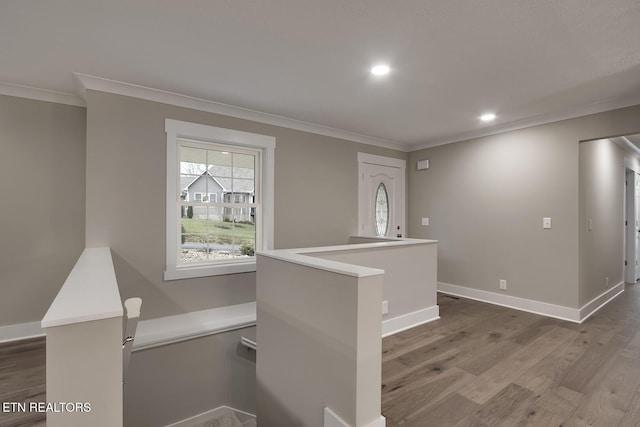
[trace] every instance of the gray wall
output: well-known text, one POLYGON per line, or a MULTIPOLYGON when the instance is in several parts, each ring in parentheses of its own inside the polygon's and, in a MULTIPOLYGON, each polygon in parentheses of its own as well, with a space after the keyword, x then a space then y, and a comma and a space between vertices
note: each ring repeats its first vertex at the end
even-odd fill
MULTIPOLYGON (((143 297, 142 319, 147 319, 251 301, 256 299, 255 273, 220 276, 164 282, 165 256, 166 139, 164 119, 169 118, 274 136, 277 140, 275 155, 275 244, 276 248, 343 244, 357 229, 357 151, 402 158, 408 157, 405 153, 293 130, 118 95, 89 91, 87 97, 87 167, 86 242, 88 247, 107 245, 111 247, 122 298, 137 296, 143 297)), ((236 353, 237 333, 233 332, 133 353, 129 381, 125 391, 125 424, 138 426, 166 424, 225 404, 255 414, 255 365, 244 360, 236 353)))
POLYGON ((85 162, 85 108, 0 95, 0 198, 4 201, 0 213, 0 326, 40 321, 84 248, 85 162))
POLYGON ((255 327, 229 332, 150 349, 134 352, 124 388, 124 425, 134 427, 152 427, 166 425, 223 405, 256 414, 256 397, 255 352, 238 344, 242 335, 255 340, 255 327))
POLYGON ((357 151, 403 158, 407 158, 405 153, 274 126, 122 96, 92 91, 87 96, 87 167, 91 172, 87 177, 87 225, 86 239, 88 247, 107 245, 112 248, 118 281, 123 298, 140 295, 144 301, 142 318, 151 318, 255 300, 255 274, 241 274, 164 282, 165 254, 166 135, 164 131, 164 119, 168 118, 275 136, 277 140, 275 155, 275 242, 276 248, 341 244, 357 229, 357 151))
POLYGON ((640 130, 640 106, 628 108, 528 128, 412 152, 409 156, 409 220, 409 237, 438 239, 438 281, 499 293, 499 279, 507 279, 509 295, 576 308, 582 303, 579 293, 579 141, 636 133, 640 130), (416 160, 430 159, 430 169, 416 172, 416 160), (545 215, 553 218, 553 230, 542 230, 542 219, 545 215), (420 217, 430 217, 430 226, 420 226, 420 217))
POLYGON ((624 239, 624 228, 625 152, 609 139, 579 143, 580 169, 580 288, 579 295, 580 305, 584 305, 611 287, 623 281, 624 239), (589 231, 589 219, 592 225, 589 231))

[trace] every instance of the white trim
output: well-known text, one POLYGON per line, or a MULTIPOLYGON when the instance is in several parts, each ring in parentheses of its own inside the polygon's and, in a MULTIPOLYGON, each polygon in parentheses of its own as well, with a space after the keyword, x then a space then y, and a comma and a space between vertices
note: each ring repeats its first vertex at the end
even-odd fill
POLYGON ((168 281, 212 276, 252 272, 256 271, 256 263, 254 258, 249 262, 240 262, 217 265, 192 266, 177 268, 174 270, 168 270, 164 272, 164 281, 168 281))
MULTIPOLYGON (((343 275, 360 278, 372 276, 383 275, 384 270, 336 261, 324 259, 319 257, 300 254, 287 250, 274 250, 270 251, 261 251, 256 253, 258 257, 262 256, 283 261, 294 264, 317 269, 343 275)), ((323 251, 322 248, 313 248, 319 253, 323 251)))
POLYGON ((260 201, 261 213, 258 217, 260 224, 261 235, 256 239, 260 246, 255 249, 269 250, 273 248, 274 224, 274 161, 276 142, 276 137, 170 119, 165 119, 165 130, 167 135, 166 216, 166 269, 164 273, 164 281, 170 280, 239 273, 255 271, 255 258, 247 262, 238 261, 216 265, 178 267, 177 262, 178 234, 176 229, 178 222, 178 212, 175 195, 178 194, 178 166, 177 166, 179 139, 189 139, 214 143, 221 143, 260 151, 261 159, 258 171, 260 176, 256 181, 260 188, 260 201))
POLYGON ((577 323, 580 323, 580 313, 578 309, 541 302, 527 299, 470 288, 446 283, 438 282, 438 292, 462 297, 489 303, 519 310, 577 323))
POLYGON ((393 197, 400 197, 401 201, 400 206, 400 211, 397 215, 396 222, 400 224, 402 236, 407 236, 405 216, 406 216, 406 160, 360 152, 357 153, 358 169, 358 233, 364 235, 363 231, 370 223, 369 218, 369 189, 364 186, 364 169, 366 164, 400 169, 401 175, 399 186, 399 190, 393 197))
POLYGON ((402 159, 370 154, 369 153, 357 152, 357 159, 358 163, 365 163, 384 166, 394 167, 402 169, 406 169, 406 160, 402 159))
POLYGON ((439 312, 439 306, 437 305, 419 310, 382 321, 382 338, 386 337, 403 331, 429 322, 440 319, 439 312))
POLYGON ((473 131, 463 133, 425 143, 413 144, 405 147, 405 151, 410 152, 433 147, 497 134, 541 125, 553 123, 564 120, 582 117, 593 114, 601 113, 623 108, 635 106, 640 104, 640 96, 636 95, 620 100, 608 100, 563 110, 563 111, 539 115, 535 117, 527 118, 473 131))
POLYGON ((510 308, 559 319, 575 323, 582 323, 598 310, 624 291, 624 282, 619 283, 601 294, 579 309, 506 295, 440 282, 438 282, 438 292, 480 301, 510 308))
POLYGON ((321 125, 230 105, 195 97, 118 81, 103 78, 79 73, 73 73, 80 84, 79 92, 84 99, 87 89, 137 98, 187 108, 243 119, 252 121, 341 139, 403 151, 409 151, 401 144, 396 142, 321 125))
POLYGON ((344 245, 340 245, 319 247, 311 247, 288 249, 281 249, 277 251, 288 252, 299 254, 310 254, 341 251, 348 251, 366 249, 385 248, 397 246, 410 246, 417 245, 438 244, 437 240, 420 239, 412 238, 396 238, 392 237, 384 238, 369 236, 360 236, 354 235, 353 237, 374 240, 370 243, 356 243, 344 245))
POLYGON ((209 410, 199 414, 168 425, 165 427, 192 427, 203 423, 210 420, 218 414, 216 413, 228 410, 233 411, 238 418, 239 421, 244 425, 250 420, 256 420, 256 415, 224 405, 217 408, 209 410))
POLYGON ((10 96, 48 102, 75 106, 86 107, 86 104, 82 98, 74 94, 43 89, 4 82, 0 82, 0 94, 10 96))
POLYGON ((123 308, 115 273, 110 248, 106 247, 98 248, 85 248, 52 303, 41 322, 42 327, 46 328, 123 316, 123 308))
POLYGON ((386 418, 382 415, 381 414, 378 418, 365 425, 364 427, 385 427, 386 425, 386 418))
POLYGON ((138 351, 206 336, 254 326, 256 322, 256 302, 250 302, 241 304, 227 306, 152 319, 140 321, 138 325, 132 351, 138 351))
POLYGON ((45 332, 42 328, 39 322, 32 322, 28 323, 16 324, 4 326, 0 326, 0 343, 4 343, 45 336, 45 332))
POLYGON ((625 288, 624 282, 621 282, 607 290, 583 306, 580 310, 580 317, 582 323, 597 311, 608 303, 617 296, 624 292, 625 288))
POLYGON ((384 248, 400 246, 408 246, 424 244, 437 244, 437 240, 408 239, 379 239, 372 243, 363 243, 333 246, 284 249, 257 252, 257 256, 263 256, 309 267, 355 277, 366 277, 384 274, 384 270, 380 269, 363 266, 330 260, 322 258, 322 253, 341 251, 384 248))
POLYGON ((328 407, 325 407, 323 413, 324 413, 323 422, 323 427, 352 427, 332 410, 328 407))
MULTIPOLYGON (((352 427, 328 407, 325 407, 324 410, 323 427, 352 427)), ((379 417, 372 421, 362 426, 364 427, 386 427, 386 418, 381 415, 379 417)))
POLYGON ((193 139, 197 141, 205 140, 211 142, 219 142, 225 144, 235 145, 253 148, 275 148, 276 144, 276 138, 271 136, 212 126, 208 125, 170 119, 165 119, 165 130, 168 135, 175 135, 179 138, 193 139))

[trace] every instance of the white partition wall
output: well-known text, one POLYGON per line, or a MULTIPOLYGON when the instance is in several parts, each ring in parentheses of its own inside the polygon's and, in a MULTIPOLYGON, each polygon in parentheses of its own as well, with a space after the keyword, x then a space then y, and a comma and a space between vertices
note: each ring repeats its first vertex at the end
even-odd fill
POLYGON ((383 282, 383 299, 386 311, 383 315, 382 334, 387 336, 401 331, 439 318, 439 309, 437 305, 437 241, 413 239, 379 239, 358 236, 349 238, 349 245, 313 249, 303 249, 301 253, 320 258, 381 269, 385 272, 383 282))
POLYGON ((46 365, 47 427, 117 427, 123 425, 122 378, 122 321, 123 311, 109 248, 85 249, 42 321, 47 336, 46 349, 46 365))
POLYGON ((384 426, 384 418, 380 415, 381 397, 381 330, 382 270, 355 266, 293 254, 273 252, 258 255, 257 278, 257 339, 259 347, 257 361, 257 421, 261 427, 340 425, 339 420, 349 427, 384 426))

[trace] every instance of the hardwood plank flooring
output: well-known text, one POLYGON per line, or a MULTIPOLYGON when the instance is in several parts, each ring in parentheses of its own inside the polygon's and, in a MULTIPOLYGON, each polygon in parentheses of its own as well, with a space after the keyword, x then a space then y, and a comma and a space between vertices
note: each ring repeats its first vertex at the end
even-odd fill
POLYGON ((45 402, 46 358, 45 337, 0 344, 0 426, 9 427, 46 426, 46 414, 34 412, 3 412, 2 403, 17 402, 21 403, 36 402, 45 402))
POLYGON ((640 285, 627 285, 625 292, 580 325, 443 294, 438 295, 441 319, 383 339, 382 396, 382 413, 387 419, 387 427, 402 426, 442 427, 453 426, 538 426, 542 427, 597 426, 615 427, 640 426, 640 285))
MULTIPOLYGON (((382 412, 387 418, 387 427, 506 426, 510 427, 591 426, 621 427, 640 426, 640 285, 629 285, 625 292, 582 324, 575 324, 461 298, 438 295, 441 319, 383 339, 383 361, 382 412)), ((0 402, 45 401, 45 338, 40 338, 13 343, 0 344, 0 402)), ((0 427, 45 426, 45 414, 22 413, 4 413, 0 412, 0 427)))

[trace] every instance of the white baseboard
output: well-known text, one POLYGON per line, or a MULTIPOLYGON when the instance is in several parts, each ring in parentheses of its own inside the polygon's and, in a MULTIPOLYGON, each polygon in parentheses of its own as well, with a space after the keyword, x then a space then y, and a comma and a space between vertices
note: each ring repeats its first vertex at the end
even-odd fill
POLYGON ((243 425, 247 423, 251 420, 255 420, 256 416, 255 415, 226 406, 220 406, 220 407, 206 411, 202 413, 168 425, 165 427, 191 427, 204 422, 208 421, 224 411, 230 410, 234 412, 238 419, 243 425))
POLYGON ((324 410, 323 427, 350 427, 348 423, 346 422, 339 416, 329 408, 325 406, 324 410))
POLYGON ((410 313, 382 321, 382 338, 420 325, 426 323, 439 319, 439 307, 436 305, 410 313))
POLYGON ((588 303, 583 306, 580 310, 580 316, 581 322, 585 321, 589 317, 621 293, 624 292, 625 286, 624 282, 620 282, 592 300, 588 303))
POLYGON ((385 427, 386 425, 386 419, 384 416, 380 415, 380 417, 373 421, 365 425, 367 426, 364 427, 385 427))
POLYGON ((581 323, 616 296, 624 291, 624 283, 620 283, 606 291, 581 308, 580 309, 563 306, 532 300, 465 287, 442 282, 438 282, 438 292, 480 301, 515 309, 545 316, 559 319, 576 323, 581 323))
POLYGON ((45 336, 45 331, 41 327, 41 322, 34 322, 19 324, 4 326, 0 326, 0 343, 22 340, 32 338, 45 336))
MULTIPOLYGON (((329 408, 325 406, 324 411, 324 418, 323 427, 352 427, 329 408)), ((386 427, 386 418, 381 415, 371 422, 362 427, 386 427)))

